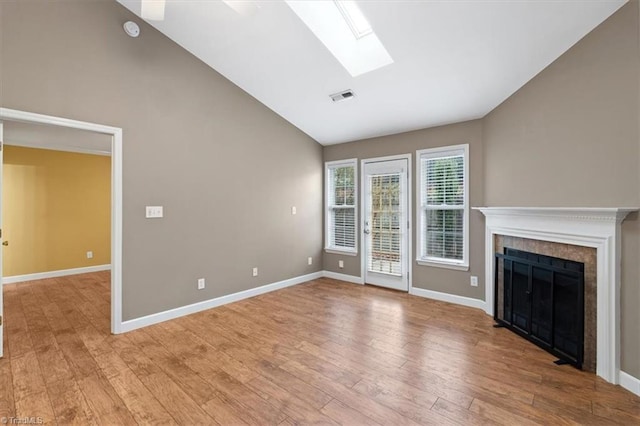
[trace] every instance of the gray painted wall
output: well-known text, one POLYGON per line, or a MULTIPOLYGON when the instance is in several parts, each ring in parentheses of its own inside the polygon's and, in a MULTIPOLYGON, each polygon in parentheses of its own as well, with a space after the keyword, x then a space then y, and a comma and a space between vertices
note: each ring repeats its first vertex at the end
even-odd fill
MULTIPOLYGON (((631 1, 491 113, 484 120, 485 172, 485 203, 490 206, 512 205, 517 206, 640 206, 639 79, 640 75, 637 1, 631 1)), ((640 378, 640 264, 638 256, 640 245, 640 228, 637 215, 633 215, 623 223, 622 298, 622 370, 640 378)))
POLYGON ((1 1, 0 102, 1 106, 122 127, 124 132, 124 216, 123 313, 126 320, 321 270, 322 172, 322 147, 306 135, 115 2, 60 1, 44 2, 1 1), (144 205, 165 205, 165 219, 145 220, 144 205), (142 35, 134 40, 125 34, 121 25, 129 19, 141 24, 142 35), (207 289, 198 292, 195 280, 201 276, 207 279, 207 289), (259 277, 253 278, 251 273, 254 266, 259 267, 259 277), (317 259, 313 266, 307 266, 308 255, 317 259), (291 206, 297 206, 297 215, 291 215, 291 206))
MULTIPOLYGON (((460 271, 436 267, 418 265, 415 260, 416 246, 416 221, 415 200, 419 200, 415 166, 415 155, 417 150, 436 147, 468 143, 470 164, 469 174, 470 206, 481 206, 483 201, 483 164, 482 123, 478 120, 462 123, 342 144, 328 146, 324 147, 324 160, 329 161, 350 158, 358 158, 358 175, 360 175, 360 160, 378 157, 411 153, 412 157, 411 163, 413 180, 412 184, 414 205, 411 212, 414 229, 411 236, 413 258, 411 260, 413 271, 412 285, 415 287, 479 299, 484 299, 484 220, 482 214, 472 210, 470 214, 470 271, 460 271), (479 276, 479 287, 470 287, 470 275, 479 276)), ((361 277, 361 249, 357 256, 349 256, 324 253, 324 269, 330 271, 361 277), (338 260, 344 260, 344 268, 338 268, 338 260)), ((359 179, 359 195, 362 190, 362 183, 359 179)), ((360 204, 357 211, 363 211, 360 204)), ((361 239, 358 247, 363 247, 361 239)), ((362 238, 362 230, 358 230, 362 238)))

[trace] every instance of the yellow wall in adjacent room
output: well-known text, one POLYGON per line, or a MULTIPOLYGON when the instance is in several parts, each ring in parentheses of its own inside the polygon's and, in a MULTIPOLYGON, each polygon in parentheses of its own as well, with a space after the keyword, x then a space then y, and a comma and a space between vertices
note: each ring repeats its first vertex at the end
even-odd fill
POLYGON ((9 242, 9 246, 3 247, 3 277, 110 264, 110 213, 111 157, 11 146, 5 145, 2 190, 2 227, 4 240, 9 242), (87 259, 87 251, 93 251, 93 259, 87 259))

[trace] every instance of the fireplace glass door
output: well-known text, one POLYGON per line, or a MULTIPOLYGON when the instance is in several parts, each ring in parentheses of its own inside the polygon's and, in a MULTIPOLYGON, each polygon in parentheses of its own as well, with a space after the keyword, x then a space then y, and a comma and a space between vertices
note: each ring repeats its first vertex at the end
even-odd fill
POLYGON ((584 264, 577 262, 506 248, 504 254, 496 253, 495 312, 495 319, 498 324, 506 327, 552 353, 565 362, 581 368, 583 359, 584 325, 584 264))

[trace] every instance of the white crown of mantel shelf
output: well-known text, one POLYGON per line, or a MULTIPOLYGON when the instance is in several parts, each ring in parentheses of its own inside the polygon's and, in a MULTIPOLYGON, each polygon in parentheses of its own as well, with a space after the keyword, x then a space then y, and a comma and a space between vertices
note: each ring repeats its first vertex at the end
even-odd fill
POLYGON ((636 207, 606 208, 565 207, 561 208, 543 207, 474 207, 485 215, 485 234, 486 308, 488 314, 493 315, 494 307, 494 286, 488 283, 494 283, 494 248, 495 235, 503 235, 597 248, 597 329, 596 333, 597 345, 597 375, 614 384, 619 383, 620 367, 620 301, 621 223, 629 213, 640 210, 636 207))

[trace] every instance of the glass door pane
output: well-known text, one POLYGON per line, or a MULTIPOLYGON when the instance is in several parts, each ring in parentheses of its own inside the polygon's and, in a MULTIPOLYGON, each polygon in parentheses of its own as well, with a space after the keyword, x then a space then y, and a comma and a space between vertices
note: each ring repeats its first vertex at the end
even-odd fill
POLYGON ((370 241, 367 263, 368 271, 373 272, 400 276, 402 272, 401 255, 401 243, 402 233, 400 227, 401 208, 400 185, 400 174, 391 174, 370 176, 370 231, 369 237, 370 241))

